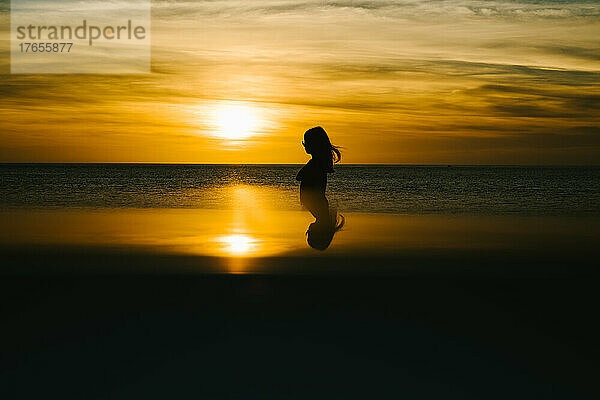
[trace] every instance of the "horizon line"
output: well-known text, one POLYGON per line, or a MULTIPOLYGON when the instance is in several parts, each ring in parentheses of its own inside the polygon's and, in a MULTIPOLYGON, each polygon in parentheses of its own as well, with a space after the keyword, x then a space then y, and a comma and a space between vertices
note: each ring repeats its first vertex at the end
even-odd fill
MULTIPOLYGON (((190 165, 207 166, 211 165, 234 166, 267 166, 271 165, 276 166, 296 166, 305 164, 304 162, 298 163, 223 163, 215 162, 211 163, 193 162, 99 162, 4 162, 0 161, 0 165, 190 165)), ((470 164, 450 163, 433 163, 429 164, 407 163, 341 163, 335 166, 381 166, 434 167, 446 166, 451 167, 455 166, 460 167, 494 166, 503 167, 600 167, 600 164, 505 164, 492 164, 474 163, 470 164)))

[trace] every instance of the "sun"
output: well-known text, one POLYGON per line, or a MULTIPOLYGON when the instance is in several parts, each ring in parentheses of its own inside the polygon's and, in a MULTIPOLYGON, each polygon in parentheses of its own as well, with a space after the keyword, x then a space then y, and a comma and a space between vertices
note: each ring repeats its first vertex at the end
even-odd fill
POLYGON ((224 139, 235 140, 242 140, 257 134, 256 130, 258 120, 256 116, 256 112, 251 108, 243 105, 228 105, 217 108, 215 115, 215 124, 217 128, 217 136, 224 139))

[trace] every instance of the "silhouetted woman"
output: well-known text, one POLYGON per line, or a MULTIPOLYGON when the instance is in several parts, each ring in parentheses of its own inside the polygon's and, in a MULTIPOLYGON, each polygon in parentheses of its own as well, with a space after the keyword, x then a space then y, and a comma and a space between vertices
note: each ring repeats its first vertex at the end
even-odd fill
POLYGON ((328 247, 334 235, 344 225, 344 217, 340 216, 341 222, 338 223, 337 212, 330 211, 328 201, 325 195, 327 180, 327 174, 334 172, 333 165, 341 160, 341 154, 338 148, 332 145, 328 136, 324 129, 319 126, 305 131, 303 145, 306 152, 312 156, 311 160, 298 172, 296 179, 301 182, 300 187, 300 201, 311 213, 317 220, 308 227, 308 244, 317 249, 323 250, 328 247))

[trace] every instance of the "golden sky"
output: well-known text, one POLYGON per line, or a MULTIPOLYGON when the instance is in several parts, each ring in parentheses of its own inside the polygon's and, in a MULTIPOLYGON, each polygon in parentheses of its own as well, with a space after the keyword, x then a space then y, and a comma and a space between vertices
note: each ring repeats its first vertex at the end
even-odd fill
POLYGON ((356 1, 223 0, 207 1, 152 1, 152 73, 129 75, 50 74, 28 75, 9 74, 9 1, 0 1, 1 46, 0 75, 0 162, 98 162, 299 163, 307 161, 300 142, 303 131, 318 124, 326 129, 334 143, 342 146, 344 163, 491 164, 597 164, 600 156, 600 4, 596 1, 444 1, 388 0, 356 1))

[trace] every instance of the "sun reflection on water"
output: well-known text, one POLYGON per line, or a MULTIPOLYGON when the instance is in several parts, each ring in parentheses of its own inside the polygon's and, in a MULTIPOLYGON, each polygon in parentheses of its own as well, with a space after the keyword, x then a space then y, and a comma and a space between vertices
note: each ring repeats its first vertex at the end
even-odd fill
POLYGON ((218 244, 218 249, 227 256, 238 257, 248 256, 254 253, 256 253, 259 248, 259 241, 251 236, 243 234, 232 234, 230 235, 220 236, 214 239, 218 244))

